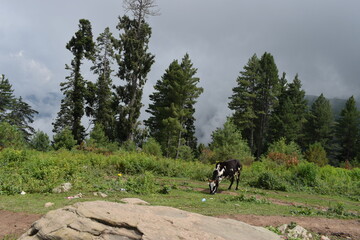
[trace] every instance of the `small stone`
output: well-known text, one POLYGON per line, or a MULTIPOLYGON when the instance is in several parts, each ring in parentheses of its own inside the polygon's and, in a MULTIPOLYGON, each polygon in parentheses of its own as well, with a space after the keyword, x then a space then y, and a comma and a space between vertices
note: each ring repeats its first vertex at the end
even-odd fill
POLYGON ((72 184, 68 182, 69 183, 64 183, 57 187, 52 190, 53 193, 61 193, 70 191, 72 187, 72 184))
POLYGON ((322 235, 320 239, 323 240, 331 240, 326 236, 322 235))
POLYGON ((93 195, 95 196, 99 196, 103 198, 109 197, 108 196, 108 195, 104 193, 100 192, 94 192, 93 195))
POLYGON ((48 203, 45 203, 44 207, 47 208, 51 207, 55 204, 51 202, 46 202, 48 203))
POLYGON ((108 197, 108 195, 104 193, 101 192, 99 193, 102 198, 104 198, 108 197))
POLYGON ((288 227, 288 225, 286 224, 284 224, 280 226, 279 225, 278 230, 283 234, 285 234, 288 227))
POLYGON ((121 200, 121 201, 128 204, 137 205, 149 205, 149 203, 140 199, 136 198, 124 198, 122 199, 121 200))
POLYGON ((304 240, 308 240, 309 239, 307 235, 308 234, 307 230, 302 227, 298 225, 292 229, 288 231, 288 236, 292 238, 300 238, 304 240))

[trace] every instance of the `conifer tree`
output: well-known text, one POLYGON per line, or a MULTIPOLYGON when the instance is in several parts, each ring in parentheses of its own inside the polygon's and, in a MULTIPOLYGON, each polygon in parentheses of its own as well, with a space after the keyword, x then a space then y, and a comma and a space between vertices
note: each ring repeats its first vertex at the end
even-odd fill
POLYGON ((269 139, 272 142, 279 140, 280 138, 284 138, 289 142, 293 141, 299 144, 303 134, 303 127, 305 122, 307 111, 307 102, 305 99, 305 91, 301 89, 301 82, 298 77, 298 75, 296 75, 292 83, 288 84, 285 78, 285 73, 280 81, 281 89, 281 93, 279 97, 279 103, 272 114, 270 122, 269 139))
POLYGON ((246 66, 244 66, 244 71, 240 71, 240 75, 237 79, 237 87, 233 88, 233 94, 230 98, 229 108, 234 111, 232 118, 233 122, 240 130, 243 136, 248 142, 252 153, 256 152, 255 151, 254 137, 255 127, 256 129, 255 120, 257 117, 256 113, 255 104, 257 95, 256 91, 256 87, 258 83, 259 79, 259 73, 260 69, 259 60, 255 53, 249 60, 246 66))
POLYGON ((18 98, 20 99, 16 99, 12 107, 11 111, 8 115, 7 120, 11 125, 15 126, 22 132, 24 137, 26 141, 30 141, 30 137, 35 133, 35 130, 30 124, 34 122, 34 115, 39 113, 37 111, 32 109, 31 106, 22 100, 22 97, 18 98))
POLYGON ((255 135, 256 149, 256 157, 259 158, 261 154, 265 151, 265 147, 267 143, 267 138, 269 123, 270 116, 274 109, 278 103, 277 98, 279 94, 280 89, 278 73, 278 70, 273 57, 270 53, 265 52, 259 61, 260 67, 259 81, 256 87, 256 92, 257 94, 255 107, 256 111, 257 117, 255 121, 256 127, 255 135))
POLYGON ((265 52, 259 60, 255 54, 250 58, 237 80, 238 85, 233 90, 233 94, 230 98, 229 108, 235 112, 232 117, 235 125, 240 129, 242 134, 247 140, 251 149, 251 151, 258 159, 265 150, 269 125, 270 116, 274 109, 278 103, 278 97, 280 90, 280 86, 277 67, 273 57, 270 53, 265 52))
POLYGON ((328 153, 330 149, 330 142, 333 137, 333 133, 332 129, 333 125, 333 115, 331 107, 329 100, 326 99, 322 93, 315 101, 312 105, 309 113, 307 117, 307 122, 305 126, 305 134, 304 138, 305 142, 305 146, 309 146, 311 144, 318 142, 324 147, 328 153))
POLYGON ((30 141, 30 146, 34 149, 39 151, 43 151, 45 152, 50 150, 50 139, 48 135, 42 131, 38 130, 32 137, 30 141))
POLYGON ((356 102, 353 96, 348 99, 344 108, 341 112, 339 119, 337 119, 335 127, 335 131, 337 140, 339 142, 340 148, 339 160, 343 162, 347 160, 352 161, 356 157, 359 152, 359 147, 360 117, 360 113, 356 106, 356 102))
POLYGON ((224 124, 222 128, 218 128, 211 134, 212 140, 210 144, 210 149, 214 152, 214 156, 212 156, 211 162, 214 163, 218 161, 223 161, 224 159, 228 159, 235 158, 241 160, 247 159, 247 160, 251 159, 251 154, 249 146, 246 142, 242 137, 240 132, 230 118, 224 124))
POLYGON ((94 53, 94 45, 91 24, 89 20, 81 19, 79 22, 79 29, 67 44, 66 48, 73 53, 74 57, 71 62, 71 66, 66 65, 67 70, 71 71, 70 76, 66 77, 67 81, 60 84, 64 97, 61 102, 61 107, 56 120, 53 124, 54 126, 53 132, 58 133, 67 127, 69 127, 77 143, 79 144, 84 140, 85 134, 85 129, 81 122, 84 112, 85 98, 87 94, 86 81, 81 74, 81 66, 84 59, 92 60, 94 53))
POLYGON ((153 15, 152 8, 156 6, 153 0, 125 0, 124 5, 125 9, 132 12, 133 19, 125 15, 119 19, 119 23, 116 28, 120 31, 120 38, 117 42, 117 61, 119 68, 117 75, 126 84, 116 86, 116 99, 115 99, 118 140, 121 141, 134 140, 134 135, 139 124, 138 119, 140 115, 140 110, 142 106, 141 102, 144 84, 147 80, 147 76, 154 61, 154 55, 148 52, 148 46, 151 35, 151 28, 145 19, 148 15, 153 15))
POLYGON ((144 122, 149 128, 151 137, 153 137, 161 144, 164 154, 169 157, 178 157, 180 148, 185 145, 191 147, 194 141, 194 111, 194 106, 203 89, 196 86, 200 79, 194 76, 198 70, 193 66, 187 53, 182 60, 180 65, 177 60, 174 60, 166 71, 161 80, 158 80, 155 86, 155 92, 150 95, 150 100, 153 102, 146 111, 152 115, 144 122))
POLYGON ((38 114, 37 110, 32 109, 30 105, 23 101, 22 97, 16 98, 13 93, 14 91, 8 79, 7 80, 3 74, 0 78, 0 122, 4 121, 10 124, 15 127, 22 132, 24 137, 26 141, 30 141, 30 136, 35 133, 35 131, 31 124, 34 120, 34 115, 38 114))
POLYGON ((115 125, 114 112, 112 108, 113 102, 111 87, 112 87, 112 77, 111 75, 113 71, 112 67, 113 61, 115 57, 114 46, 114 38, 108 27, 101 33, 97 39, 96 49, 95 53, 94 64, 91 69, 98 77, 96 84, 88 84, 88 88, 89 96, 87 100, 90 106, 87 109, 87 114, 93 117, 94 124, 100 124, 103 128, 105 134, 110 140, 115 140, 115 125))
POLYGON ((1 75, 0 78, 0 120, 3 120, 4 116, 5 115, 7 110, 11 109, 13 102, 14 104, 15 95, 14 97, 12 86, 7 78, 5 78, 5 75, 1 75))

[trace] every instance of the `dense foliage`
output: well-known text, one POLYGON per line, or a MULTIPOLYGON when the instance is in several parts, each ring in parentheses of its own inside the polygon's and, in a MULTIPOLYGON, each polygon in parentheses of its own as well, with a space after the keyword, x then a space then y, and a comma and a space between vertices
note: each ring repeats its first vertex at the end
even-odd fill
MULTIPOLYGON (((0 194, 18 194, 22 191, 29 193, 42 193, 51 192, 53 188, 65 182, 72 182, 75 191, 119 191, 123 188, 133 189, 135 193, 145 193, 153 187, 151 183, 157 176, 182 177, 204 181, 204 188, 206 188, 206 180, 211 174, 213 165, 177 160, 155 156, 144 153, 121 151, 108 155, 76 150, 69 151, 65 150, 45 152, 30 150, 16 150, 9 147, 0 152, 0 194), (145 186, 140 186, 148 183, 149 189, 145 186), (144 184, 137 184, 139 181, 144 184)), ((287 191, 304 191, 325 194, 339 194, 353 196, 360 196, 360 168, 350 170, 328 166, 320 167, 312 163, 302 162, 296 166, 279 165, 265 158, 262 162, 256 162, 249 166, 245 166, 241 178, 241 184, 260 188, 287 191)))

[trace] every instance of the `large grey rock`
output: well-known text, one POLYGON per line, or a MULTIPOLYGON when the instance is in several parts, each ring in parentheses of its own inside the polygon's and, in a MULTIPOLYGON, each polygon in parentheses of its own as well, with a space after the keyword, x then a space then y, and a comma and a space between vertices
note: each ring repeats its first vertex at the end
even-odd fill
POLYGON ((232 239, 237 240, 277 240, 281 238, 274 233, 260 227, 255 227, 236 220, 216 218, 188 212, 169 207, 153 206, 147 206, 100 201, 93 202, 84 202, 49 212, 43 217, 32 225, 28 232, 18 238, 24 240, 60 239, 88 240, 86 239, 109 240, 121 239, 168 240, 186 239, 197 240, 209 240, 213 239, 220 240, 232 239))

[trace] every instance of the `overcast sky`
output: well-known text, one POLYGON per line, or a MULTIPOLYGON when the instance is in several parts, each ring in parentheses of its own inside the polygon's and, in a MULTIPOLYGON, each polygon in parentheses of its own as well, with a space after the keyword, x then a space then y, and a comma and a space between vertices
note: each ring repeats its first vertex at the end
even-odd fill
MULTIPOLYGON (((251 56, 255 53, 260 57, 265 51, 271 53, 274 57, 280 73, 286 72, 288 81, 292 81, 297 72, 307 95, 319 95, 323 92, 326 97, 348 98, 352 95, 359 97, 360 78, 360 0, 341 0, 271 0, 157 0, 161 15, 148 18, 153 32, 150 44, 150 50, 155 56, 155 61, 144 89, 143 113, 149 102, 148 96, 153 90, 153 86, 174 59, 181 59, 187 52, 198 71, 197 75, 204 90, 196 105, 197 133, 200 142, 209 142, 212 131, 221 126, 229 112, 227 105, 238 75, 251 56)), ((40 113, 35 122, 34 127, 51 134, 51 125, 59 109, 60 101, 62 97, 59 85, 69 73, 64 68, 65 64, 69 64, 73 55, 64 47, 78 29, 78 19, 85 18, 91 21, 95 38, 108 26, 116 37, 118 33, 115 27, 118 22, 118 16, 123 16, 122 0, 64 0, 60 1, 40 0, 0 0, 0 74, 5 74, 15 90, 15 94, 24 98, 40 113)), ((94 78, 87 69, 83 69, 85 77, 94 78)), ((142 114, 141 119, 147 118, 147 114, 142 114)))

